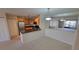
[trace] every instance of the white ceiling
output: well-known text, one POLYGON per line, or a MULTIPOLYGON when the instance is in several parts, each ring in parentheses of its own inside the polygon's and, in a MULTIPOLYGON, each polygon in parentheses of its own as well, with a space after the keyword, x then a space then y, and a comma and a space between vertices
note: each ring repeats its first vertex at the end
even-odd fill
MULTIPOLYGON (((41 15, 39 14, 46 15, 48 11, 48 9, 46 8, 0 8, 0 11, 3 12, 10 14, 22 16, 33 15, 33 16, 36 15, 41 15)), ((74 15, 79 14, 79 9, 77 8, 50 8, 49 12, 50 10, 50 15, 52 16, 56 15, 54 16, 58 16, 61 15, 61 16, 66 14, 67 15, 72 15, 73 14, 74 15)))

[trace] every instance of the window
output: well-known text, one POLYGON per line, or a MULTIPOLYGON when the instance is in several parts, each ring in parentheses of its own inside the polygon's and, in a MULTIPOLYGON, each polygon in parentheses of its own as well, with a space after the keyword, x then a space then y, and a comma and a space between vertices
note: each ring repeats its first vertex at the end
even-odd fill
POLYGON ((65 21, 64 24, 64 28, 74 28, 72 29, 76 28, 76 21, 65 21))

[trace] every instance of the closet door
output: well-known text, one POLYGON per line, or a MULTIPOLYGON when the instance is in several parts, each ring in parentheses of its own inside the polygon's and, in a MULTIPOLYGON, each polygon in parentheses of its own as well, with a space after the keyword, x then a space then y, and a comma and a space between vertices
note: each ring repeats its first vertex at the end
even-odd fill
POLYGON ((5 18, 0 18, 0 41, 3 41, 10 40, 9 32, 8 29, 7 22, 5 18))

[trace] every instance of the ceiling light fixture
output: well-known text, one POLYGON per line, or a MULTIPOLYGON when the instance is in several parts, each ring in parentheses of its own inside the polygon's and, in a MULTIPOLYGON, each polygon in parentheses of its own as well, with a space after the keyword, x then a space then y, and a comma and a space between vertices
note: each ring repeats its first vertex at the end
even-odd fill
POLYGON ((62 19, 61 19, 60 21, 66 21, 62 19))
POLYGON ((51 21, 51 16, 50 18, 49 13, 50 8, 48 8, 47 17, 44 19, 49 21, 50 19, 51 21))
POLYGON ((47 21, 48 19, 48 21, 52 19, 50 18, 46 18, 47 21))
POLYGON ((67 21, 63 18, 61 19, 59 20, 61 21, 67 21))

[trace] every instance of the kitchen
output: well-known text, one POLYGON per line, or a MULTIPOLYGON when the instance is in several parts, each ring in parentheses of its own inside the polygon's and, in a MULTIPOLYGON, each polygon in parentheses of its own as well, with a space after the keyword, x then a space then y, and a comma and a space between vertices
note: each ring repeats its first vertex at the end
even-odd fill
POLYGON ((39 15, 37 16, 29 16, 25 17, 17 16, 16 20, 17 20, 18 23, 19 33, 21 32, 22 33, 27 33, 40 30, 40 26, 39 28, 40 22, 40 16, 39 15))

